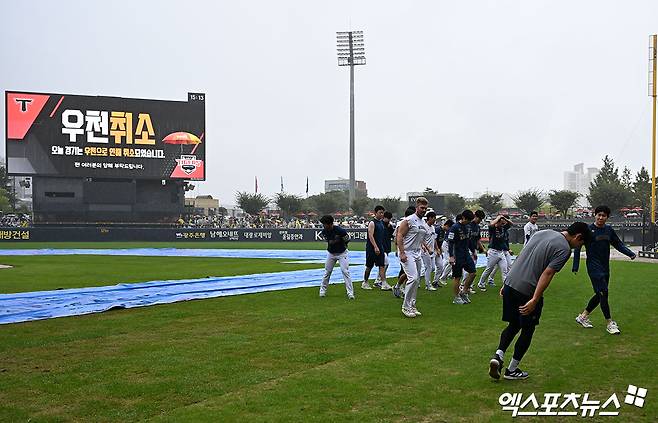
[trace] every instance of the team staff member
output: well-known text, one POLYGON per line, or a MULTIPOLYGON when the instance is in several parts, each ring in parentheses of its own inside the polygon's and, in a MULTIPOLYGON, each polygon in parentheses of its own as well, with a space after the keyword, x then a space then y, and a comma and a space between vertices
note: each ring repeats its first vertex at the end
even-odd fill
POLYGON ((520 369, 518 365, 530 346, 535 329, 539 322, 543 305, 543 295, 555 274, 561 270, 570 257, 572 248, 579 248, 591 238, 589 227, 583 222, 575 222, 566 231, 560 232, 549 230, 539 231, 532 236, 517 258, 505 281, 500 293, 503 298, 503 315, 502 320, 508 322, 508 326, 501 333, 498 348, 490 361, 489 375, 496 380, 500 378, 505 352, 520 330, 520 334, 515 344, 513 357, 504 374, 504 378, 512 380, 528 378, 528 373, 520 369))
POLYGON ((354 299, 353 285, 349 271, 349 262, 347 245, 350 239, 348 233, 341 227, 334 224, 334 218, 330 215, 326 215, 321 217, 320 221, 324 228, 320 235, 326 240, 328 245, 327 250, 328 252, 325 264, 325 273, 321 285, 319 293, 320 297, 325 297, 331 275, 336 262, 339 263, 342 273, 348 299, 354 299))

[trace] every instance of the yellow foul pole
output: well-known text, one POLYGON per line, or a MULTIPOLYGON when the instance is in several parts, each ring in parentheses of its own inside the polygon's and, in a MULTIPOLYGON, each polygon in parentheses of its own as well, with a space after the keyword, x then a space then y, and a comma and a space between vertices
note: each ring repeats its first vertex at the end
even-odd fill
POLYGON ((658 46, 657 40, 658 36, 654 34, 651 37, 651 44, 650 53, 651 67, 650 71, 652 72, 650 83, 651 83, 651 89, 649 94, 652 96, 653 109, 652 120, 652 173, 651 182, 652 186, 651 193, 651 220, 652 225, 655 221, 656 217, 656 93, 657 95, 656 87, 657 71, 656 50, 658 46))

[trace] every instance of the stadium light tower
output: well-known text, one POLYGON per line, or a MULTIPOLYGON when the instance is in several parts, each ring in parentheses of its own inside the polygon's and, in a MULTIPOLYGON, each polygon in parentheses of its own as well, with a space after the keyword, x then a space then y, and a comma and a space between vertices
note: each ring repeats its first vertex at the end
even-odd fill
POLYGON ((354 65, 366 65, 364 41, 363 31, 349 31, 347 32, 337 32, 337 44, 338 66, 350 66, 350 157, 349 162, 350 166, 349 175, 349 206, 350 208, 355 197, 355 160, 354 121, 354 65))

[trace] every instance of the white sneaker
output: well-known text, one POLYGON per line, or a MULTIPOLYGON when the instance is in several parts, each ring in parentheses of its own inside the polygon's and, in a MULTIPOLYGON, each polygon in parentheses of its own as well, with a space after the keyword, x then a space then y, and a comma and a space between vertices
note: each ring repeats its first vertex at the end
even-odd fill
POLYGON ((478 288, 482 291, 484 292, 488 290, 487 289, 485 285, 478 283, 478 288))
POLYGON ((610 321, 607 325, 607 329, 606 327, 607 332, 611 334, 616 335, 620 334, 620 331, 615 321, 610 321))
POLYGON ((594 327, 589 318, 590 317, 583 317, 580 313, 575 319, 577 323, 578 323, 585 328, 592 328, 594 327))
POLYGON ((422 316, 422 313, 419 311, 414 307, 411 311, 416 315, 414 316, 422 316))
POLYGON ((469 289, 469 294, 476 294, 477 290, 476 292, 472 287, 469 289))
POLYGON ((439 282, 441 286, 445 286, 443 287, 447 286, 448 282, 447 284, 447 281, 444 281, 440 280, 439 282))
POLYGON ((461 305, 466 304, 463 299, 459 296, 454 297, 454 298, 452 303, 455 304, 461 305))
POLYGON ((403 308, 402 307, 402 312, 404 315, 405 316, 409 318, 414 318, 416 317, 416 313, 411 310, 403 308))
POLYGON ((387 291, 392 290, 392 288, 385 280, 381 285, 381 290, 387 291))
POLYGON ((319 296, 320 297, 325 297, 326 295, 326 290, 322 289, 320 289, 319 296))
POLYGON ((354 300, 355 298, 353 294, 348 294, 347 296, 348 300, 354 300))
POLYGON ((364 282, 361 284, 361 288, 365 290, 372 290, 372 288, 369 284, 368 282, 364 282))
POLYGON ((431 286, 426 286, 426 288, 425 289, 429 291, 435 291, 438 289, 434 287, 430 285, 431 286))

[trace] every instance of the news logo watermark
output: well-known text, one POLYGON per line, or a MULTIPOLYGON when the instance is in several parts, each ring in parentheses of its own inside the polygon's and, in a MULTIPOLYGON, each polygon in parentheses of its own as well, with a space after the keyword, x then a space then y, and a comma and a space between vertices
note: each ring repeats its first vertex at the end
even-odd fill
MULTIPOLYGON (((504 393, 500 395, 498 401, 504 412, 511 412, 511 417, 542 416, 556 416, 605 417, 619 416, 622 408, 622 404, 615 392, 604 400, 595 398, 586 393, 548 393, 540 394, 541 402, 538 398, 538 394, 532 393, 528 395, 521 393, 504 393)), ((629 384, 624 397, 623 404, 643 408, 648 393, 648 389, 629 384)))

